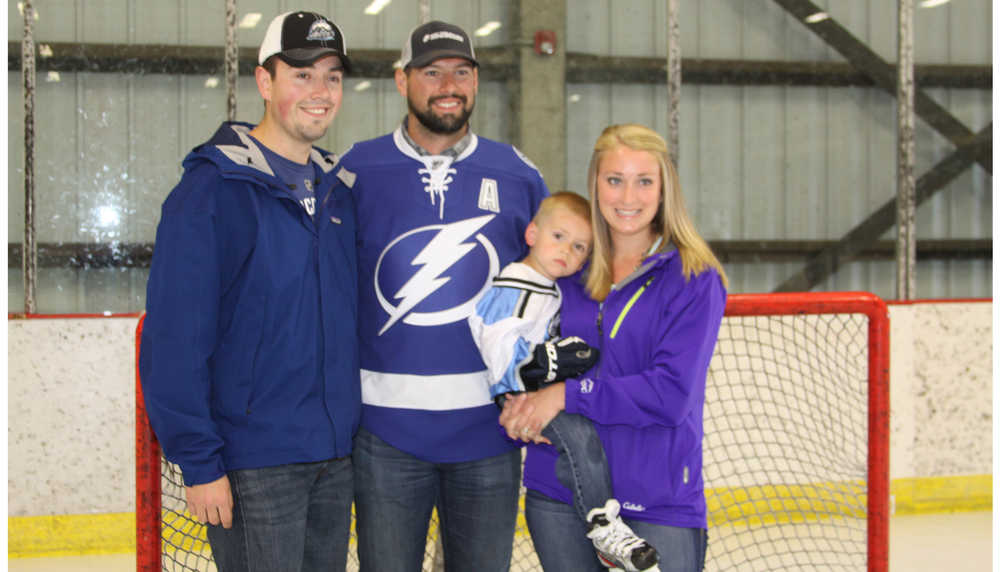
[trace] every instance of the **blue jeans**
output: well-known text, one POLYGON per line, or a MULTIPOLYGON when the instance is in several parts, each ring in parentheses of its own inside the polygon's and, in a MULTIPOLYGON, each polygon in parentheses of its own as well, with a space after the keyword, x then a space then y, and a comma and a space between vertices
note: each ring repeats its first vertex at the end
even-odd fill
MULTIPOLYGON (((586 536, 586 527, 578 517, 574 508, 529 489, 525 499, 526 519, 536 551, 543 569, 547 572, 608 572, 597 558, 592 542, 586 536)), ((701 572, 704 567, 705 554, 707 547, 707 532, 703 529, 683 528, 658 525, 631 519, 623 519, 637 534, 656 548, 660 556, 659 572, 701 572)))
POLYGON ((613 488, 606 458, 602 443, 591 420, 581 415, 559 412, 542 431, 542 435, 550 440, 559 453, 556 465, 556 474, 559 481, 573 493, 573 505, 580 519, 585 522, 589 511, 594 508, 603 507, 606 501, 613 496, 613 488))
POLYGON ((207 526, 207 534, 219 572, 303 572, 341 570, 346 569, 351 516, 350 511, 353 495, 353 475, 351 459, 346 457, 327 461, 232 471, 228 473, 234 503, 232 528, 226 529, 221 526, 207 526))
POLYGON ((519 491, 521 454, 519 450, 475 461, 452 463, 434 463, 421 460, 398 450, 363 428, 356 433, 353 456, 356 488, 356 528, 358 536, 358 553, 362 572, 418 572, 422 569, 429 521, 433 507, 437 506, 446 571, 506 572, 510 565, 519 491))

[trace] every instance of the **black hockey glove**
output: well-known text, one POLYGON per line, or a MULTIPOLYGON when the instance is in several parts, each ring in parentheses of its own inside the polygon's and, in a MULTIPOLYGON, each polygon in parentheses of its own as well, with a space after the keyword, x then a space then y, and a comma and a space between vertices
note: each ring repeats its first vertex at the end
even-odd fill
POLYGON ((535 346, 533 352, 533 359, 520 367, 519 374, 522 381, 528 391, 534 391, 544 384, 563 380, 580 374, 591 368, 597 361, 599 357, 599 351, 586 344, 581 338, 574 336, 565 338, 551 340, 535 346))

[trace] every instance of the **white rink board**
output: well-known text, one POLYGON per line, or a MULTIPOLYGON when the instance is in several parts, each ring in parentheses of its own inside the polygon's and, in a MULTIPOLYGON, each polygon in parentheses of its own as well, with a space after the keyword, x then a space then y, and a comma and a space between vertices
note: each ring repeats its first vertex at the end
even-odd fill
MULTIPOLYGON (((8 516, 128 512, 134 510, 134 342, 135 318, 64 318, 37 320, 8 320, 8 516)), ((992 302, 928 303, 891 307, 891 478, 992 473, 992 302)), ((750 404, 726 406, 750 408, 742 414, 760 415, 750 404)), ((764 466, 757 471, 763 478, 775 469, 764 466)), ((823 400, 807 393, 805 399, 818 404, 823 400)), ((780 416, 774 418, 784 424, 794 422, 780 416)), ((709 436, 720 429, 708 427, 709 436)))

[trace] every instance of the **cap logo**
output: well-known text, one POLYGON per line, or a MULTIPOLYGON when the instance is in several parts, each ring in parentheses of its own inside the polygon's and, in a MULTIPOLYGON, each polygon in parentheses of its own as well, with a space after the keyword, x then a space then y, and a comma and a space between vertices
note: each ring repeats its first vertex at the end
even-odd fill
POLYGON ((464 39, 461 35, 447 31, 439 31, 423 35, 422 42, 425 43, 435 40, 442 39, 451 39, 464 44, 464 39))
POLYGON ((335 40, 335 34, 331 25, 327 22, 323 20, 316 20, 311 26, 307 35, 306 40, 321 41, 330 41, 335 40))

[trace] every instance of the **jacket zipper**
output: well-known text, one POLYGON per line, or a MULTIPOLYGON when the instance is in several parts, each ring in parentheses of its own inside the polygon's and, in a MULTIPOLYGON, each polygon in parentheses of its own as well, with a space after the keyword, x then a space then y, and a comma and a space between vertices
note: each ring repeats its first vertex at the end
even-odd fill
MULTIPOLYGON (((604 349, 603 316, 606 304, 613 291, 614 293, 614 286, 612 286, 606 299, 599 303, 599 308, 596 320, 596 324, 598 335, 599 350, 603 355, 604 349)), ((603 367, 604 359, 598 359, 598 368, 595 377, 600 378, 603 367)))
POLYGON ((649 277, 646 281, 632 296, 625 305, 619 314, 613 326, 609 335, 609 339, 613 339, 615 338, 620 327, 626 316, 639 298, 654 279, 655 275, 649 277))
MULTIPOLYGON (((632 296, 625 305, 615 321, 609 336, 609 341, 615 337, 625 317, 639 298, 654 279, 655 275, 648 278, 645 282, 632 296)), ((603 302, 599 303, 599 308, 596 320, 596 325, 599 337, 599 344, 598 348, 603 354, 604 346, 603 317, 606 303, 610 297, 617 290, 613 284, 608 295, 603 302)), ((602 369, 603 360, 599 360, 598 364, 597 377, 599 377, 602 369)))

